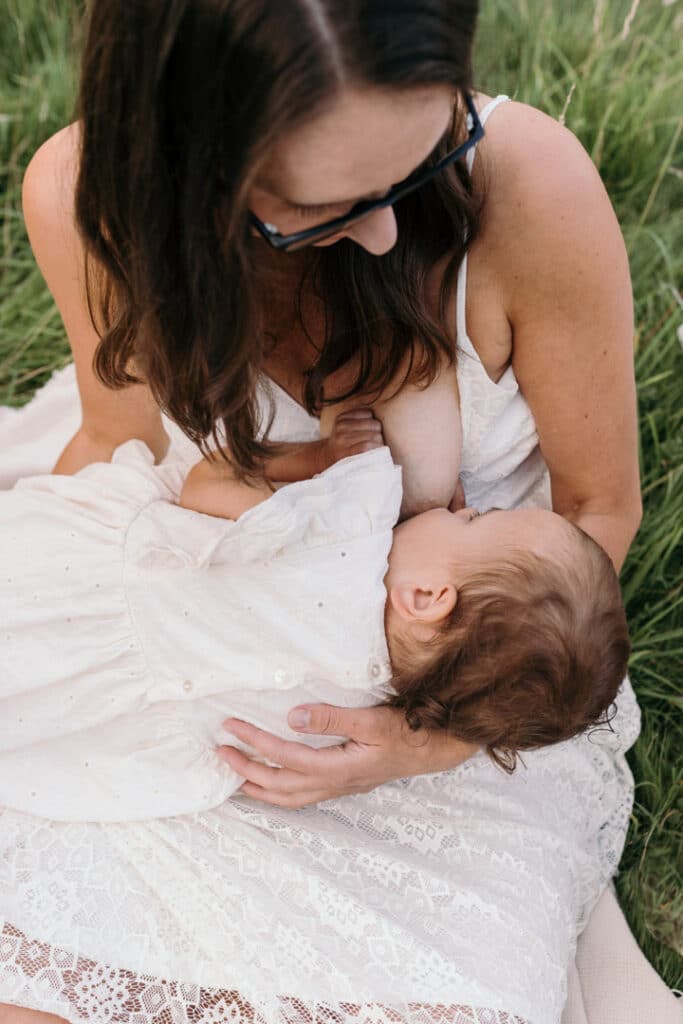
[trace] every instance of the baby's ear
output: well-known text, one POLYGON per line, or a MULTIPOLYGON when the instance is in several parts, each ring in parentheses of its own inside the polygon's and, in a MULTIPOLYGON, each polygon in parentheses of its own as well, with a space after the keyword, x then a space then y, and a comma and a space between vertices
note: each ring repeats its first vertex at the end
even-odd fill
POLYGON ((457 590, 452 583, 443 582, 429 585, 403 584, 392 587, 389 594, 389 598, 396 613, 407 622, 434 625, 444 620, 453 610, 457 601, 457 590))

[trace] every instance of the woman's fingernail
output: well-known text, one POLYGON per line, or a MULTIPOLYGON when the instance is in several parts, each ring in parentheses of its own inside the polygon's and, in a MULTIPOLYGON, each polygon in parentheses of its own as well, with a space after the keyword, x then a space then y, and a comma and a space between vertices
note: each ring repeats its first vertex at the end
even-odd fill
POLYGON ((288 722, 291 728, 305 728, 310 724, 311 716, 310 711, 302 709, 290 711, 288 718, 288 722))

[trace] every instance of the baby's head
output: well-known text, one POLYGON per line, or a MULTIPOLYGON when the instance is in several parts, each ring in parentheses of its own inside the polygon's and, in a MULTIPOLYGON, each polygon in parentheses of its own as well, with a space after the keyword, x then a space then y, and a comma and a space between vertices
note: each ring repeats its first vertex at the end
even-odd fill
POLYGON ((607 555, 588 535, 558 515, 542 509, 493 510, 480 516, 471 508, 452 513, 439 508, 415 517, 396 527, 385 583, 387 587, 386 630, 397 693, 387 703, 405 710, 410 727, 444 728, 459 738, 483 746, 499 765, 512 771, 517 753, 565 740, 596 724, 603 723, 627 668, 630 645, 618 578, 607 555))

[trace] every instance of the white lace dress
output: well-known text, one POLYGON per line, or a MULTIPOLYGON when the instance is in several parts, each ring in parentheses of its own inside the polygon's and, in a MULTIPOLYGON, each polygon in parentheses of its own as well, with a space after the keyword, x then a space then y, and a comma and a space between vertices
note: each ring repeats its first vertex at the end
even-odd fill
MULTIPOLYGON (((7 809, 0 813, 0 1000, 45 1010, 88 1024, 433 1024, 558 1024, 566 995, 566 977, 578 933, 619 862, 632 803, 633 782, 623 754, 639 733, 639 713, 629 682, 624 681, 613 728, 525 755, 525 764, 509 778, 479 754, 454 770, 393 781, 371 791, 296 810, 278 809, 238 795, 203 813, 124 824, 57 823, 7 809)), ((502 506, 549 501, 549 490, 533 421, 510 370, 499 384, 490 382, 468 339, 464 320, 465 262, 459 275, 459 376, 463 421, 463 473, 469 502, 502 506)), ((46 471, 79 422, 75 374, 67 367, 24 411, 0 413, 0 477, 7 487, 18 475, 46 471)), ((275 387, 277 437, 314 438, 318 424, 275 387)), ((197 458, 170 425, 174 440, 172 459, 197 458)))
MULTIPOLYGON (((638 711, 628 681, 620 693, 614 729, 526 755, 525 764, 509 779, 480 754, 453 771, 398 780, 371 791, 298 810, 277 809, 238 795, 204 812, 150 821, 98 824, 48 821, 7 808, 0 813, 0 999, 57 1013, 75 1022, 153 1024, 367 1022, 425 1024, 429 1021, 557 1024, 565 998, 566 972, 580 927, 619 861, 632 801, 632 781, 622 753, 638 735, 638 711)), ((464 414, 464 465, 470 501, 476 484, 498 505, 540 494, 547 485, 538 468, 531 418, 510 374, 502 388, 491 383, 474 355, 462 352, 459 371, 464 414), (495 426, 501 418, 528 442, 513 448, 495 426), (478 468, 472 452, 486 451, 488 461, 478 468)), ((72 368, 65 369, 23 411, 3 413, 0 424, 14 468, 5 460, 7 485, 18 460, 35 473, 39 437, 44 470, 75 425, 76 387, 72 368)), ((278 435, 301 438, 314 436, 318 424, 275 387, 278 435)), ((175 442, 170 460, 193 461, 197 455, 169 424, 175 442)), ((98 635, 88 631, 84 607, 84 641, 97 651, 98 635)))

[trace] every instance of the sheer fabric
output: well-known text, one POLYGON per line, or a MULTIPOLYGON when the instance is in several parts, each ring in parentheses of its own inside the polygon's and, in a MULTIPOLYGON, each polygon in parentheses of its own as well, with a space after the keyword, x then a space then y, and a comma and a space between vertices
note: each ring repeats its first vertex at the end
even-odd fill
MULTIPOLYGON (((295 999, 304 1020, 324 1013, 344 1024, 359 1019, 347 1004, 364 1004, 365 1018, 418 1024, 427 1012, 451 1014, 453 1005, 487 1008, 497 1024, 503 1011, 535 1024, 559 1021, 565 994, 566 971, 579 932, 594 902, 618 863, 631 805, 631 778, 621 753, 637 729, 637 712, 627 683, 619 700, 619 733, 576 740, 525 756, 526 767, 508 779, 481 754, 453 771, 398 780, 373 791, 294 811, 263 806, 236 796, 210 813, 122 825, 59 824, 5 810, 0 817, 0 897, 5 923, 0 950, 0 1000, 46 1009, 75 1020, 107 1021, 124 1012, 131 994, 151 990, 175 1005, 169 1020, 193 1020, 200 989, 225 999, 234 990, 270 1024, 290 1019, 282 999, 295 999), (58 962, 70 964, 70 983, 87 985, 87 1010, 79 1009, 85 988, 66 995, 58 962), (16 930, 35 941, 21 944, 16 930)), ((156 1024, 157 1006, 136 1010, 135 1024, 156 1024)))

